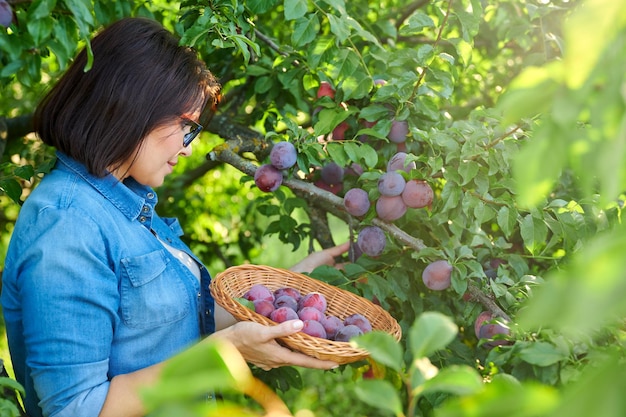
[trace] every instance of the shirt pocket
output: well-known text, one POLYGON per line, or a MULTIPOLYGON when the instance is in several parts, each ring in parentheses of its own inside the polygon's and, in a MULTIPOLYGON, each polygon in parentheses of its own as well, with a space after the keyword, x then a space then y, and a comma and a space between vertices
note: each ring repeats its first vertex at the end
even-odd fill
POLYGON ((123 322, 130 328, 150 328, 165 325, 180 320, 190 312, 190 301, 184 284, 174 268, 170 265, 170 260, 162 249, 139 256, 121 259, 122 268, 121 287, 121 313, 123 322))

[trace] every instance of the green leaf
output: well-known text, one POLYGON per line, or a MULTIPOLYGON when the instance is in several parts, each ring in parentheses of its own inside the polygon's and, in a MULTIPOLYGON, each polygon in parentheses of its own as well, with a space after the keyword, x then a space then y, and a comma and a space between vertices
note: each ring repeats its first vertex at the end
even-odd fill
POLYGON ((587 340, 589 336, 610 323, 614 323, 620 317, 626 317, 626 281, 623 274, 626 269, 626 258, 623 254, 626 243, 626 227, 620 225, 612 231, 598 235, 590 241, 570 259, 567 268, 555 270, 545 276, 546 282, 534 290, 533 297, 528 301, 518 317, 518 323, 523 329, 550 328, 560 331, 575 340, 587 340))
POLYGON ((468 366, 451 365, 442 369, 432 378, 424 382, 423 387, 423 394, 437 393, 442 392, 458 395, 469 395, 477 393, 484 388, 482 378, 475 369, 468 366))
POLYGON ((403 350, 399 343, 390 335, 386 333, 378 331, 373 331, 364 334, 353 339, 357 346, 366 350, 370 353, 372 359, 398 372, 401 372, 403 365, 403 350))
MULTIPOLYGON (((554 388, 533 383, 523 384, 508 375, 499 374, 494 376, 493 381, 484 385, 484 389, 474 395, 451 399, 443 404, 437 411, 437 417, 466 417, 470 415, 484 417, 520 416, 527 417, 537 417, 554 416, 553 412, 559 400, 558 391, 554 388)), ((586 414, 574 414, 582 416, 586 414)))
POLYGON ((546 415, 553 417, 590 416, 615 417, 622 417, 626 408, 626 397, 623 392, 623 388, 626 384, 626 366, 619 354, 612 354, 602 358, 594 357, 577 381, 563 388, 563 396, 559 407, 554 411, 546 415))
POLYGON ((319 31, 320 25, 317 15, 313 14, 310 18, 305 17, 299 18, 295 21, 294 29, 291 36, 291 40, 294 47, 301 47, 308 44, 315 39, 319 31))
POLYGON ((307 10, 308 2, 307 0, 284 0, 284 11, 285 19, 289 21, 290 20, 294 20, 302 17, 306 14, 307 10))
POLYGON ((355 387, 355 393, 360 400, 374 407, 389 411, 397 415, 402 415, 402 405, 397 390, 392 386, 390 382, 383 380, 360 380, 355 387))
POLYGON ((334 162, 343 167, 347 166, 348 162, 348 158, 344 148, 343 144, 335 142, 328 143, 326 148, 329 155, 334 162))
POLYGON ((526 362, 535 365, 545 367, 559 362, 568 358, 570 352, 562 351, 552 344, 547 342, 539 341, 530 344, 519 351, 518 356, 526 362))
POLYGON ((338 17, 331 14, 326 14, 329 21, 330 25, 331 32, 336 36, 338 43, 343 43, 350 35, 350 27, 346 21, 343 17, 338 17))
POLYGON ((15 380, 11 378, 5 377, 0 377, 0 387, 10 389, 18 392, 22 395, 25 395, 25 390, 23 386, 18 382, 15 380))
POLYGON ((531 214, 527 214, 522 220, 520 227, 520 233, 524 242, 525 247, 533 254, 536 254, 539 249, 545 245, 548 231, 548 227, 542 219, 538 219, 531 214))
POLYGON ((22 189, 19 183, 15 180, 11 178, 7 178, 3 179, 0 179, 0 191, 2 191, 16 203, 20 203, 21 193, 22 195, 22 189))
POLYGON ((65 5, 71 12, 75 16, 75 21, 79 28, 80 34, 84 37, 88 38, 90 35, 90 28, 95 25, 95 24, 91 10, 92 8, 92 2, 88 0, 64 0, 65 5))
POLYGON ((498 212, 497 218, 497 222, 502 231, 508 239, 514 231, 517 223, 517 214, 515 210, 513 210, 506 206, 502 206, 498 212))
POLYGON ((435 24, 431 17, 421 10, 418 10, 410 16, 406 21, 406 25, 403 25, 400 29, 400 34, 406 36, 415 35, 420 33, 426 28, 431 28, 435 26, 435 24))
POLYGON ((552 101, 552 99, 559 86, 558 82, 562 68, 558 62, 541 67, 530 67, 523 70, 511 84, 508 90, 500 98, 497 105, 502 111, 504 124, 518 123, 523 119, 530 118, 547 111, 552 101))
POLYGON ((586 2, 567 19, 563 25, 565 41, 568 50, 565 54, 564 65, 567 69, 565 77, 568 86, 573 89, 580 88, 596 65, 602 65, 599 60, 607 44, 613 40, 620 29, 624 27, 626 20, 626 9, 623 1, 615 0, 593 0, 586 2))
POLYGON ((274 9, 279 2, 279 0, 254 0, 256 1, 247 2, 246 5, 250 11, 254 14, 262 14, 274 9))
POLYGON ((477 174, 480 167, 475 161, 469 161, 462 163, 459 167, 459 173, 463 179, 461 185, 465 185, 469 183, 477 174))
POLYGON ((167 402, 186 400, 196 400, 206 393, 217 390, 233 390, 248 385, 253 377, 248 366, 242 356, 233 345, 226 341, 215 339, 206 339, 179 354, 169 359, 162 370, 159 381, 142 391, 142 397, 150 409, 156 409, 167 402))
POLYGON ((448 317, 438 312, 426 312, 421 314, 411 327, 409 333, 409 342, 412 354, 415 359, 429 356, 448 345, 456 336, 458 328, 454 322, 448 317))

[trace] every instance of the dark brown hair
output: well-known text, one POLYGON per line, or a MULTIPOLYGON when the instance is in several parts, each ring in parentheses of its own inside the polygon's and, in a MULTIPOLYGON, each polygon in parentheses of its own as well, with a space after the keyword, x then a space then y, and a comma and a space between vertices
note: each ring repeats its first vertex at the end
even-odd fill
POLYGON ((82 50, 63 76, 42 101, 36 110, 34 119, 35 130, 43 141, 85 165, 91 174, 104 177, 108 168, 116 168, 136 152, 147 134, 155 128, 184 114, 214 107, 218 100, 220 86, 193 49, 179 45, 179 39, 155 21, 145 18, 124 18, 103 29, 91 42, 94 59, 92 68, 85 72, 88 51, 82 50))

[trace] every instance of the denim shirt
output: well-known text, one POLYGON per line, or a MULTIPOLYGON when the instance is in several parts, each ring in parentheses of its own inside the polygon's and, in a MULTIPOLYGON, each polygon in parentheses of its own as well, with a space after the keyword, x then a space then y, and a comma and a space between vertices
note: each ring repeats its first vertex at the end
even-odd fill
POLYGON ((102 408, 111 378, 158 363, 174 355, 214 331, 213 302, 208 289, 210 278, 208 271, 181 240, 182 230, 177 220, 158 217, 155 211, 157 196, 153 190, 131 179, 121 182, 111 175, 101 178, 91 176, 83 165, 58 152, 55 169, 45 176, 23 205, 10 242, 3 274, 2 303, 10 352, 17 380, 26 388, 26 411, 31 417, 48 416, 96 417, 102 408), (200 281, 159 242, 155 234, 170 245, 191 255, 200 264, 201 276, 200 281))

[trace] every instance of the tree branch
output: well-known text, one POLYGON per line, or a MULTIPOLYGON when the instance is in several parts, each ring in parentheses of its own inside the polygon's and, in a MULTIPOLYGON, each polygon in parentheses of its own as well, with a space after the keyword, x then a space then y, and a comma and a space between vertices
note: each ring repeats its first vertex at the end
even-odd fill
MULTIPOLYGON (((307 201, 309 205, 326 211, 347 222, 352 229, 355 219, 344 210, 343 199, 328 191, 322 189, 308 182, 297 179, 283 179, 283 185, 291 189, 296 194, 307 201)), ((229 146, 228 142, 215 148, 207 155, 207 159, 226 163, 253 177, 257 168, 256 164, 240 156, 229 146)), ((393 224, 374 218, 371 222, 385 231, 399 242, 417 251, 424 250, 426 246, 423 241, 408 234, 393 224)), ((470 282, 468 286, 468 291, 471 297, 477 301, 494 314, 510 321, 509 316, 497 305, 495 301, 474 284, 470 282)))

